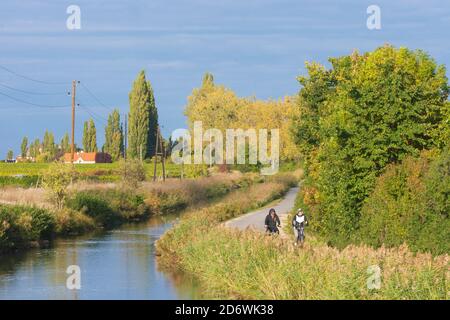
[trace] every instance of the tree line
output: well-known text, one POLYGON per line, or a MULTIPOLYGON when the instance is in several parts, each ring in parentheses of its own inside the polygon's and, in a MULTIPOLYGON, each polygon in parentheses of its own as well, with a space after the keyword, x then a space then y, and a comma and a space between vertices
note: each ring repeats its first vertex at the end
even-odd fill
POLYGON ((357 241, 377 246, 386 245, 398 245, 405 242, 414 249, 441 253, 450 251, 448 240, 450 236, 449 211, 450 173, 448 145, 450 138, 450 118, 449 87, 445 68, 424 52, 386 45, 371 52, 361 54, 355 51, 350 55, 330 59, 331 67, 327 68, 317 63, 306 64, 307 74, 298 78, 301 87, 297 102, 297 113, 292 122, 292 132, 304 161, 305 179, 301 191, 301 202, 305 210, 312 218, 311 227, 330 244, 341 247, 357 241))
MULTIPOLYGON (((108 119, 105 128, 105 142, 101 149, 102 152, 110 153, 113 161, 116 161, 125 156, 125 152, 129 158, 138 158, 142 160, 153 157, 155 150, 156 138, 158 123, 158 115, 153 90, 150 82, 146 78, 145 72, 141 71, 138 75, 133 84, 129 96, 128 132, 125 133, 119 110, 115 109, 108 115, 108 119), (127 136, 128 146, 127 150, 125 150, 125 136, 127 136)), ((21 144, 21 155, 23 160, 29 159, 33 159, 38 162, 47 162, 56 160, 71 150, 70 145, 69 135, 66 133, 59 144, 55 143, 54 134, 46 130, 43 140, 36 139, 30 143, 28 137, 24 137, 21 144)), ((89 120, 84 122, 82 137, 82 149, 84 152, 96 152, 100 151, 97 145, 97 129, 94 121, 91 117, 89 120)), ((8 161, 13 158, 13 151, 9 150, 7 156, 8 161)), ((165 144, 170 147, 169 141, 164 141, 165 144)), ((81 148, 76 147, 75 150, 81 150, 81 148)))

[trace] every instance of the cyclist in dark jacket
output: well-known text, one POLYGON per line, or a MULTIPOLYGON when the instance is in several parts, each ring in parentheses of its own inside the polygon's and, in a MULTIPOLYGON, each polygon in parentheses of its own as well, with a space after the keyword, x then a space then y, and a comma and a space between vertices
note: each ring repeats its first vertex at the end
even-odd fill
POLYGON ((269 214, 266 216, 265 221, 265 226, 267 231, 271 234, 276 233, 278 234, 279 232, 278 226, 279 227, 281 226, 279 217, 278 216, 276 213, 275 208, 274 210, 273 208, 269 210, 269 214))

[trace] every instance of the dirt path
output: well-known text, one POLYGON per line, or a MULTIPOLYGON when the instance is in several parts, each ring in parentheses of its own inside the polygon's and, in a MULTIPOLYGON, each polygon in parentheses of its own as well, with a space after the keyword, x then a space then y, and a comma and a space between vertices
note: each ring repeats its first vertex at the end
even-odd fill
POLYGON ((242 230, 249 228, 257 230, 265 233, 264 222, 265 218, 268 213, 270 208, 274 208, 279 216, 281 223, 280 234, 285 237, 285 233, 283 229, 289 221, 287 221, 289 212, 293 209, 296 196, 299 190, 299 187, 294 187, 289 190, 283 199, 274 205, 270 207, 265 207, 241 216, 226 222, 224 226, 235 228, 242 230))

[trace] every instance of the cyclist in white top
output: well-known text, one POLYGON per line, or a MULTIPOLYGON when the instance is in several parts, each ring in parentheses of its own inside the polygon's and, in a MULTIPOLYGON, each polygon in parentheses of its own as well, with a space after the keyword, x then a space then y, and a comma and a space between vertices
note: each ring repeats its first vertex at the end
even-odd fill
POLYGON ((296 240, 295 245, 301 244, 302 247, 305 239, 304 228, 308 223, 307 219, 302 210, 303 209, 298 209, 297 212, 292 221, 292 225, 294 229, 294 233, 296 236, 296 240))

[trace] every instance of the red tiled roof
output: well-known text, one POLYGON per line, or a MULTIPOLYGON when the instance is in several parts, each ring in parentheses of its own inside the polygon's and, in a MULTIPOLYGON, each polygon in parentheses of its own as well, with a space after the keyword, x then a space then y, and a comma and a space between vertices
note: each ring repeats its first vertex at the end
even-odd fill
MULTIPOLYGON (((106 162, 111 162, 110 155, 106 153, 90 152, 76 152, 78 153, 74 153, 74 160, 75 162, 79 160, 80 158, 84 161, 106 162)), ((64 155, 64 159, 67 163, 71 161, 71 153, 65 153, 64 155)))

